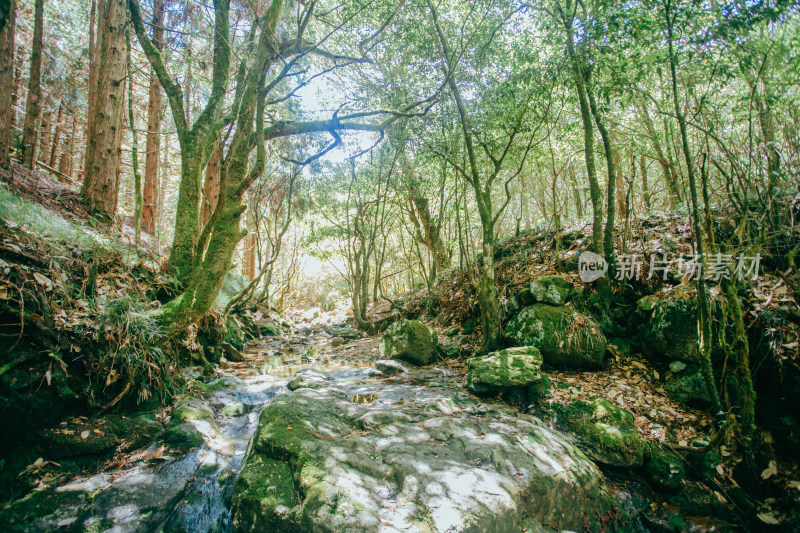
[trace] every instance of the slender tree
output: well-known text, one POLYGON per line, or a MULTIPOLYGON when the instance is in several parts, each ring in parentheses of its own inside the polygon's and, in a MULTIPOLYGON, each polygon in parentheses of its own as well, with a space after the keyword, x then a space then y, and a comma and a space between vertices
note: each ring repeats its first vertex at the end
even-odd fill
MULTIPOLYGON (((162 90, 158 77, 151 67, 150 72, 149 101, 148 106, 148 126, 146 142, 146 152, 142 217, 142 229, 151 234, 156 234, 156 223, 160 207, 158 202, 159 186, 159 162, 162 90)), ((165 0, 154 0, 152 25, 153 29, 153 45, 159 51, 163 49, 165 14, 165 0)))
POLYGON ((34 28, 30 67, 30 72, 25 120, 23 129, 22 160, 24 166, 29 169, 33 169, 36 163, 40 120, 42 111, 41 98, 41 69, 43 37, 44 0, 36 0, 34 15, 34 28))
POLYGON ((12 91, 8 90, 14 83, 14 60, 16 13, 16 0, 10 0, 8 7, 9 11, 6 22, 0 34, 0 87, 8 89, 0 91, 0 168, 10 168, 10 147, 11 135, 14 125, 13 121, 14 117, 12 106, 13 102, 12 91))

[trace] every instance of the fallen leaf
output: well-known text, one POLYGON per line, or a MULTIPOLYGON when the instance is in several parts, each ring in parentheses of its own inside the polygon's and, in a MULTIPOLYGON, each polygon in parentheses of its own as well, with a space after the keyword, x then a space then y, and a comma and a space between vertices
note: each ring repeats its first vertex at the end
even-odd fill
POLYGON ((90 431, 88 430, 83 430, 80 435, 83 440, 85 440, 89 437, 90 433, 90 431))
POLYGON ((768 466, 761 474, 762 479, 768 479, 774 475, 778 473, 776 461, 772 460, 768 463, 768 466))

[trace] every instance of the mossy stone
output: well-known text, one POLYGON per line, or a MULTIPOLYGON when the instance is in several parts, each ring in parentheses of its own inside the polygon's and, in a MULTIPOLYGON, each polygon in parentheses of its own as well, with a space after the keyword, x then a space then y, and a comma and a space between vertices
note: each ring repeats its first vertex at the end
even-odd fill
POLYGON ((682 458, 677 454, 664 450, 657 446, 651 447, 651 455, 647 467, 647 472, 650 479, 653 483, 661 488, 673 490, 680 488, 685 477, 685 472, 682 458))
POLYGON ((270 337, 282 335, 283 333, 282 329, 274 323, 266 322, 258 325, 259 332, 261 336, 270 336, 270 337))
POLYGON ((484 356, 472 357, 467 361, 468 371, 467 386, 472 392, 481 393, 518 387, 526 387, 541 380, 541 372, 542 356, 537 348, 531 346, 511 348, 490 353, 484 356))
POLYGON ((203 435, 190 423, 186 422, 174 426, 168 429, 164 434, 163 439, 166 444, 175 449, 187 449, 201 446, 204 442, 203 435))
POLYGON ((573 290, 573 284, 561 276, 553 275, 549 275, 538 278, 530 283, 530 294, 535 302, 558 306, 566 304, 570 297, 573 290))
POLYGON ((553 366, 580 369, 598 369, 602 364, 607 342, 599 327, 591 318, 576 311, 568 306, 553 306, 545 304, 536 304, 524 309, 508 322, 504 329, 504 335, 519 345, 537 347, 541 352, 544 362, 553 366))
POLYGON ((382 338, 380 352, 382 358, 400 359, 418 366, 428 365, 434 361, 437 351, 438 342, 436 333, 420 321, 403 319, 389 326, 382 338))
POLYGON ((604 399, 594 398, 587 401, 576 401, 569 405, 553 404, 553 410, 566 425, 579 436, 589 456, 598 461, 612 466, 625 467, 636 467, 644 465, 645 446, 635 428, 633 415, 628 411, 619 407, 604 399))
POLYGON ((654 355, 672 360, 678 360, 690 362, 699 362, 700 358, 698 341, 696 301, 692 298, 668 298, 658 301, 654 306, 650 318, 645 328, 644 333, 650 353, 654 355))

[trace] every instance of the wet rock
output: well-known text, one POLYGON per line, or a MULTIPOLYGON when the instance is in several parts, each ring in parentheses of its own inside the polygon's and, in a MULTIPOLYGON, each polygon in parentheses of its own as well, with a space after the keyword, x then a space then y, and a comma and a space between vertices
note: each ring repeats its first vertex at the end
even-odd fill
POLYGON ((530 287, 530 294, 535 302, 558 306, 565 305, 568 301, 573 290, 573 284, 561 276, 553 275, 541 277, 531 282, 530 287))
POLYGON ((590 457, 605 464, 621 467, 637 467, 643 465, 645 447, 634 426, 634 417, 630 412, 615 405, 604 399, 595 398, 588 401, 576 401, 569 405, 553 404, 553 409, 559 419, 581 439, 582 446, 590 457))
POLYGON ((412 386, 380 389, 379 398, 367 405, 353 402, 346 390, 333 386, 299 390, 276 398, 260 415, 259 425, 247 451, 244 466, 236 484, 232 501, 233 528, 241 532, 261 531, 436 532, 489 531, 599 530, 605 521, 614 519, 614 504, 603 484, 599 470, 560 433, 545 426, 538 419, 497 404, 478 403, 461 390, 446 387, 422 391, 412 386))
POLYGON ((397 361, 391 360, 377 360, 374 367, 384 375, 392 375, 409 372, 407 368, 397 361))
POLYGON ((349 325, 346 324, 342 325, 336 325, 323 328, 325 332, 334 337, 340 337, 347 340, 352 340, 361 338, 361 334, 354 328, 349 325))
POLYGON ((536 304, 526 308, 509 321, 504 330, 504 335, 519 345, 537 347, 541 353, 544 362, 553 366, 580 369, 598 369, 602 364, 607 342, 599 327, 591 318, 576 311, 568 306, 553 306, 545 304, 536 304))
POLYGON ((483 356, 473 357, 467 361, 468 370, 467 385, 470 391, 480 394, 494 393, 515 388, 526 388, 539 382, 542 377, 540 372, 542 357, 538 349, 534 347, 518 347, 493 352, 483 356))
POLYGON ((342 345, 346 342, 344 338, 337 336, 338 337, 333 337, 331 340, 331 346, 333 347, 337 347, 342 345))
POLYGON ((227 360, 235 362, 241 362, 245 361, 245 359, 241 352, 229 343, 225 342, 220 345, 227 360))
POLYGON ((664 386, 665 390, 672 399, 684 403, 706 405, 710 403, 710 396, 701 372, 700 366, 696 364, 688 364, 681 361, 673 361, 669 366, 669 371, 665 374, 664 386))
POLYGON ((196 429, 194 425, 188 422, 184 422, 171 427, 164 433, 163 438, 164 442, 169 445, 170 448, 183 450, 198 447, 204 443, 204 439, 202 433, 196 429))
POLYGON ((287 388, 292 391, 304 388, 316 389, 329 384, 331 378, 326 372, 313 369, 303 369, 298 372, 292 380, 288 383, 287 388))
POLYGON ((438 342, 436 333, 420 321, 403 319, 391 325, 386 331, 381 341, 380 350, 381 357, 387 359, 400 359, 418 366, 428 365, 434 361, 437 351, 438 342))
POLYGON ((205 403, 198 399, 186 399, 180 401, 173 407, 170 424, 203 420, 214 420, 214 411, 205 403))

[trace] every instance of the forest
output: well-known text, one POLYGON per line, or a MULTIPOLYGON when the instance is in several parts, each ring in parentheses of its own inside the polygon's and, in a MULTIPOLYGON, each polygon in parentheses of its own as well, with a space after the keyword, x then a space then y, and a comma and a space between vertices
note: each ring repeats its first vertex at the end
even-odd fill
POLYGON ((800 213, 800 8, 785 0, 0 0, 0 532, 631 532, 800 531, 800 213))

